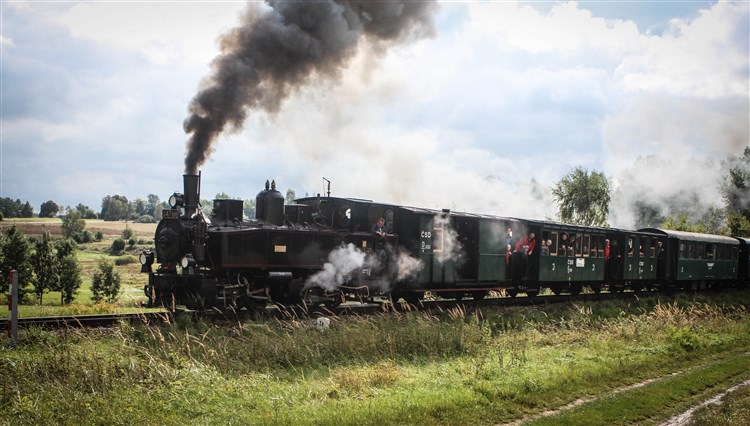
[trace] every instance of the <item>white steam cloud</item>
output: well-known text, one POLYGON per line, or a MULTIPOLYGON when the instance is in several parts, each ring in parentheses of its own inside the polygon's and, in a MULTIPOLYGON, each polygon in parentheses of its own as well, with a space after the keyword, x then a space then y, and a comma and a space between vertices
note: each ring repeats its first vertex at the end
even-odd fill
POLYGON ((372 279, 359 284, 366 283, 370 288, 385 292, 389 291, 396 282, 414 278, 422 268, 423 264, 421 260, 413 257, 401 248, 386 247, 386 252, 366 252, 360 249, 353 244, 349 243, 341 246, 330 252, 322 270, 309 277, 305 284, 305 288, 318 287, 330 292, 338 290, 341 286, 350 283, 361 269, 369 269, 376 277, 367 277, 372 279))
POLYGON ((433 253, 435 253, 435 258, 441 263, 451 260, 455 262, 457 266, 462 265, 465 260, 465 255, 464 248, 459 239, 458 233, 453 227, 450 221, 450 217, 446 214, 437 214, 433 219, 433 231, 436 235, 433 235, 433 253))

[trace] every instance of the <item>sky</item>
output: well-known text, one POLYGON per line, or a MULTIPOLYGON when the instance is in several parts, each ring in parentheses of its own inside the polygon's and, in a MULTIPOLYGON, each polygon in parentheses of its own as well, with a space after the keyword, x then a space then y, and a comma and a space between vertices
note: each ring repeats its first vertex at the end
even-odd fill
MULTIPOLYGON (((557 207, 549 189, 575 166, 604 172, 614 184, 610 220, 612 226, 633 227, 637 200, 658 206, 665 213, 688 208, 697 215, 712 205, 723 204, 718 189, 729 156, 738 156, 750 142, 750 7, 748 1, 466 2, 438 2, 432 35, 399 43, 383 51, 364 39, 349 63, 333 77, 313 78, 292 90, 277 112, 250 109, 242 127, 221 133, 208 160, 202 166, 202 199, 212 199, 219 191, 243 199, 254 198, 267 179, 275 179, 280 190, 294 189, 298 196, 325 192, 324 178, 330 180, 332 195, 424 207, 543 219, 555 217, 557 207)), ((155 194, 163 200, 181 189, 187 139, 183 126, 191 100, 206 83, 223 34, 235 27, 246 8, 265 14, 269 8, 261 2, 3 2, 1 6, 0 196, 30 201, 37 212, 44 200, 73 206, 81 202, 99 211, 103 196, 117 194, 133 199, 155 194)))

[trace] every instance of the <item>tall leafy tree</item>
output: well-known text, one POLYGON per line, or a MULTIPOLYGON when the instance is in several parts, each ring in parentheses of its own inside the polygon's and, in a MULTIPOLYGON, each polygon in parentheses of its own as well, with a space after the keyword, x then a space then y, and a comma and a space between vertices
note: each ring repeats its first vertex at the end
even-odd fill
POLYGON ((256 207, 255 204, 255 200, 251 199, 248 199, 243 201, 243 210, 245 217, 249 218, 250 219, 255 218, 256 207))
POLYGON ((147 197, 147 212, 146 214, 156 217, 156 207, 161 203, 160 199, 157 195, 153 194, 149 194, 147 197))
POLYGON ((19 301, 23 302, 27 301, 28 293, 28 287, 33 283, 33 269, 30 261, 32 250, 31 244, 27 238, 17 229, 14 224, 5 231, 4 237, 0 239, 0 268, 2 268, 2 276, 0 280, 0 287, 4 292, 8 289, 7 280, 10 270, 16 270, 18 274, 19 292, 19 301))
POLYGON ((589 171, 581 166, 577 166, 571 172, 566 175, 552 188, 552 192, 558 204, 559 211, 558 215, 560 220, 567 223, 592 226, 607 226, 607 222, 611 197, 611 184, 603 172, 589 171))
POLYGON ((83 233, 85 229, 86 225, 85 220, 81 216, 81 212, 76 209, 69 209, 67 215, 62 219, 62 223, 61 227, 63 236, 67 238, 72 238, 79 234, 83 233))
POLYGON ((750 236, 750 147, 746 147, 741 157, 730 159, 728 163, 730 167, 728 174, 724 178, 720 186, 720 190, 725 201, 726 219, 731 235, 736 236, 750 236))
POLYGON ((22 205, 20 212, 20 217, 25 218, 29 218, 33 217, 33 208, 29 202, 28 201, 22 205))
POLYGON ((11 218, 20 217, 21 210, 22 206, 20 200, 13 200, 7 197, 2 197, 4 198, 0 198, 0 210, 5 218, 11 218))
POLYGON ((68 304, 72 302, 77 294, 82 284, 81 273, 81 268, 75 254, 77 248, 76 243, 72 240, 67 238, 56 241, 55 245, 56 253, 55 253, 58 270, 59 281, 57 286, 61 294, 61 304, 68 304))
POLYGON ((60 207, 52 200, 49 200, 43 203, 42 203, 40 208, 39 217, 49 218, 53 217, 60 211, 60 207))
POLYGON ((81 203, 79 203, 76 207, 75 209, 80 213, 82 218, 87 219, 95 219, 97 218, 97 214, 90 207, 85 205, 81 203))
POLYGON ((293 204, 296 198, 296 192, 292 189, 291 188, 287 190, 287 191, 285 199, 286 204, 293 204))
POLYGON ((684 213, 667 216, 660 225, 659 228, 681 231, 725 235, 729 233, 729 231, 724 224, 724 209, 714 206, 710 206, 708 210, 700 218, 691 220, 688 213, 684 213))
POLYGON ((114 221, 126 219, 129 217, 129 210, 130 206, 126 197, 118 195, 109 196, 109 195, 102 199, 102 209, 100 215, 101 218, 107 221, 114 221))

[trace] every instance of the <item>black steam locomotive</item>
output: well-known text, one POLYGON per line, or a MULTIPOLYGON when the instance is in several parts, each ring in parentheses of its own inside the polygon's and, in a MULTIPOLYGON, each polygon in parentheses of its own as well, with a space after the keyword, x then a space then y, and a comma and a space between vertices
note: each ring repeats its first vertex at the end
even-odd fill
POLYGON ((458 300, 467 297, 482 299, 492 290, 512 297, 522 291, 533 297, 546 288, 555 293, 580 293, 586 286, 596 293, 605 288, 612 292, 687 288, 692 289, 747 284, 750 271, 750 240, 657 229, 629 230, 587 227, 558 223, 389 205, 360 199, 319 196, 299 199, 288 205, 272 183, 256 196, 256 218, 243 219, 243 200, 215 199, 210 218, 199 207, 200 175, 184 175, 184 194, 174 193, 155 233, 155 251, 146 251, 141 255, 142 271, 150 274, 145 292, 151 306, 164 306, 257 308, 271 302, 285 304, 307 303, 334 306, 348 299, 367 300, 383 296, 416 304, 427 293, 458 300), (386 234, 372 232, 372 224, 382 217, 385 221, 386 234))

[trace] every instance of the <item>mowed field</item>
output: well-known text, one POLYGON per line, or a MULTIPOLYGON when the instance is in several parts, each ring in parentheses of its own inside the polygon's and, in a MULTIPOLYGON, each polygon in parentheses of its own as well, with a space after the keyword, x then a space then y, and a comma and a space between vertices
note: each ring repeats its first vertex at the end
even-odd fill
MULTIPOLYGON (((103 233, 105 237, 115 238, 122 235, 122 232, 128 227, 133 230, 136 237, 152 239, 157 225, 156 223, 139 223, 120 221, 105 221, 97 219, 90 219, 86 221, 86 229, 95 234, 99 231, 103 233)), ((55 218, 33 218, 29 219, 7 219, 0 222, 0 230, 4 230, 14 225, 23 233, 27 236, 38 236, 47 230, 54 238, 61 238, 62 234, 61 229, 61 219, 55 218)))
MULTIPOLYGON (((147 281, 147 275, 140 273, 140 265, 137 259, 143 249, 153 248, 153 239, 157 223, 146 224, 121 221, 109 222, 101 220, 86 220, 86 229, 93 234, 102 233, 102 240, 78 245, 77 256, 81 267, 82 285, 76 298, 71 305, 61 306, 59 293, 51 292, 44 295, 41 306, 35 300, 33 304, 19 307, 20 317, 54 315, 79 314, 140 310, 145 299, 143 288, 147 281), (121 294, 116 304, 94 304, 91 300, 90 287, 93 275, 101 261, 115 263, 115 268, 121 277, 121 294), (128 227, 133 233, 134 245, 128 245, 123 253, 111 253, 110 249, 113 241, 121 236, 128 227)), ((55 239, 62 238, 61 219, 55 218, 48 219, 33 218, 0 221, 0 231, 4 232, 13 225, 26 236, 33 238, 38 237, 46 231, 55 239)), ((0 295, 0 315, 6 313, 5 295, 0 295)))

